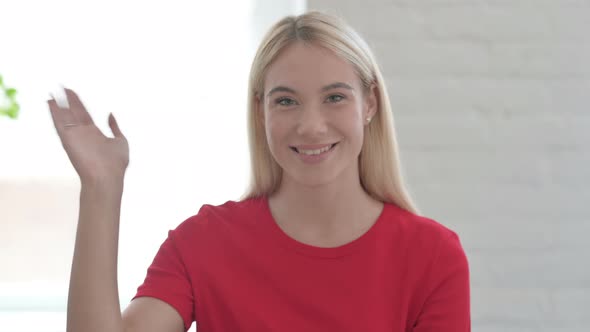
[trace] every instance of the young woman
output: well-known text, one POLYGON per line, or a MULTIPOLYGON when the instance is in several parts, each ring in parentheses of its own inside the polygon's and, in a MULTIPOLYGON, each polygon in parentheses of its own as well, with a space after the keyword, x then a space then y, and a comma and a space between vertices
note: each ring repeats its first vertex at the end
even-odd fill
POLYGON ((310 12, 300 16, 285 18, 272 27, 261 43, 251 68, 248 106, 252 175, 251 185, 243 199, 218 206, 206 205, 168 234, 129 306, 121 313, 117 287, 118 228, 124 177, 129 158, 128 143, 111 113, 108 121, 115 138, 109 138, 100 133, 74 91, 66 90, 70 109, 60 109, 54 100, 48 101, 53 121, 66 151, 81 180, 80 212, 68 301, 68 331, 187 331, 195 320, 199 332, 236 331, 376 331, 455 332, 470 331, 470 296, 468 263, 456 233, 435 221, 419 215, 403 186, 391 111, 385 83, 372 54, 361 38, 339 19, 317 12, 310 12))

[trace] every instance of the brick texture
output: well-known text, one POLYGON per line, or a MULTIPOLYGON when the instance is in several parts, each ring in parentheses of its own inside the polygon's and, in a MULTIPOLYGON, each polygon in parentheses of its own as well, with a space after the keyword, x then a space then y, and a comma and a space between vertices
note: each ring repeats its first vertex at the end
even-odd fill
POLYGON ((459 233, 470 261, 471 272, 473 330, 485 332, 590 331, 590 87, 590 1, 586 0, 309 0, 307 9, 318 9, 342 16, 363 36, 372 48, 386 78, 392 104, 406 181, 423 214, 436 219, 459 233))

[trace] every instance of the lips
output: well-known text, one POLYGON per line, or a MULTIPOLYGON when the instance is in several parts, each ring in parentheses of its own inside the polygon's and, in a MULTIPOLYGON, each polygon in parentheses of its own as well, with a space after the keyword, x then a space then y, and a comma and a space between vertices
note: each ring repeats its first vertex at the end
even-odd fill
POLYGON ((294 146, 290 146, 290 148, 294 151, 301 154, 300 150, 304 150, 309 151, 326 149, 324 148, 329 147, 328 151, 330 150, 340 142, 335 142, 337 143, 325 144, 306 145, 294 146))

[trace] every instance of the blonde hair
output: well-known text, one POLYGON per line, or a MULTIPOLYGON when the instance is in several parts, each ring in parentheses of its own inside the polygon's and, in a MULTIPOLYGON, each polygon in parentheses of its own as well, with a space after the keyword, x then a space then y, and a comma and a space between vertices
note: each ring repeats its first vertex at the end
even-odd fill
POLYGON ((250 185, 242 199, 271 195, 279 188, 283 171, 271 154, 262 122, 256 109, 257 98, 263 99, 264 78, 269 66, 283 49, 295 42, 300 41, 327 48, 353 65, 365 90, 368 91, 372 84, 377 87, 378 109, 370 124, 365 127, 364 141, 359 158, 359 170, 361 185, 368 194, 380 201, 392 203, 412 213, 419 213, 406 190, 403 182, 391 106, 382 74, 369 47, 358 34, 341 19, 321 12, 312 11, 298 16, 287 16, 271 27, 263 39, 254 58, 250 72, 248 98, 248 129, 251 165, 251 174, 250 185))

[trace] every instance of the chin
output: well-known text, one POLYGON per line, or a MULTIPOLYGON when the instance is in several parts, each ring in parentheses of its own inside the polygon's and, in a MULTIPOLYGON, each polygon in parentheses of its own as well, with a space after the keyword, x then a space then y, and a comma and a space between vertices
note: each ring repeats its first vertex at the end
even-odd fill
POLYGON ((300 185, 311 188, 316 188, 324 186, 334 182, 338 177, 339 172, 318 172, 311 174, 310 173, 304 174, 300 174, 287 172, 287 176, 294 182, 300 185))

